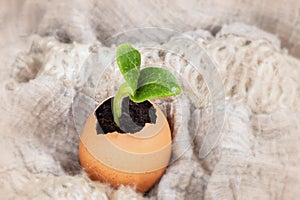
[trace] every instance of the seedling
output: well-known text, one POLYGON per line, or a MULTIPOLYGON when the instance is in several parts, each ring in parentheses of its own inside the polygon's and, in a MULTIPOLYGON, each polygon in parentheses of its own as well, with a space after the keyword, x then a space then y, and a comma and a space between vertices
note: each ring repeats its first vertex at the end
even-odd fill
POLYGON ((119 68, 126 82, 121 85, 118 90, 114 98, 113 105, 113 114, 115 123, 120 126, 119 118, 121 117, 122 111, 122 99, 128 96, 134 102, 138 103, 155 98, 159 98, 173 96, 177 95, 181 93, 181 89, 175 77, 169 71, 159 67, 147 67, 141 70, 140 71, 141 60, 141 56, 139 51, 134 48, 129 44, 122 44, 118 46, 116 53, 116 60, 119 68))

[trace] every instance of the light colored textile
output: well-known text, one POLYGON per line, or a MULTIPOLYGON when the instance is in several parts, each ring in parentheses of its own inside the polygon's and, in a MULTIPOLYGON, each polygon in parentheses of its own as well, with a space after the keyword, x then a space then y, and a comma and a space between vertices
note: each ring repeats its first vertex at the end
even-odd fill
MULTIPOLYGON (((0 199, 181 199, 295 199, 299 196, 300 176, 300 104, 300 61, 287 53, 286 46, 293 55, 299 56, 299 18, 297 1, 289 3, 272 2, 273 7, 270 9, 269 3, 263 2, 263 6, 249 6, 252 1, 241 2, 233 1, 220 2, 217 6, 212 3, 202 4, 202 12, 188 9, 202 3, 195 0, 186 5, 175 1, 165 16, 167 23, 140 9, 133 9, 144 6, 136 2, 126 4, 132 11, 124 18, 120 10, 126 5, 120 2, 118 8, 113 7, 111 12, 103 10, 110 2, 77 4, 64 1, 42 5, 41 1, 28 1, 23 2, 9 1, 11 12, 4 10, 5 6, 1 6, 0 61, 0 117, 0 199), (208 122, 212 119, 210 90, 205 86, 203 78, 188 63, 173 56, 169 53, 161 55, 159 50, 150 52, 142 49, 143 63, 162 62, 171 69, 182 71, 180 78, 188 81, 189 87, 181 97, 155 101, 166 114, 171 123, 175 142, 173 152, 179 159, 171 164, 158 184, 145 196, 135 193, 131 187, 121 187, 117 190, 112 189, 109 185, 91 181, 81 169, 78 163, 77 149, 80 129, 84 123, 85 117, 95 105, 95 100, 113 95, 117 87, 122 81, 120 74, 115 68, 106 68, 102 74, 98 75, 101 66, 106 66, 114 57, 116 47, 105 47, 105 39, 112 34, 138 26, 163 26, 171 28, 172 21, 176 21, 175 26, 197 42, 207 53, 214 62, 224 87, 225 118, 220 140, 206 158, 199 156, 208 122), (255 27, 238 23, 222 24, 233 21, 242 21, 259 26, 280 36, 280 39, 255 27), (95 58, 88 57, 95 51, 99 57, 95 58), (176 17, 175 12, 184 14, 185 20, 180 16, 176 17), (6 27, 6 21, 18 26, 6 27), (142 16, 148 17, 134 17, 137 12, 142 16), (200 28, 210 29, 211 33, 200 28), (275 13, 280 13, 273 19, 275 13)), ((172 37, 159 44, 152 44, 159 48, 171 48, 180 54, 182 49, 189 47, 179 43, 172 37)), ((153 3, 148 3, 154 14, 171 5, 157 6, 153 3)), ((140 48, 144 45, 139 43, 134 45, 140 48)))
MULTIPOLYGON (((114 55, 114 48, 108 48, 98 44, 67 44, 61 43, 52 38, 33 36, 31 49, 16 56, 15 61, 10 67, 12 76, 5 81, 1 93, 1 152, 0 173, 1 187, 0 192, 1 198, 12 198, 45 199, 49 198, 108 199, 154 198, 169 199, 231 199, 235 198, 246 199, 258 199, 275 198, 292 199, 299 195, 300 176, 299 113, 300 61, 282 52, 275 37, 256 29, 256 36, 236 32, 244 28, 252 29, 242 24, 236 27, 233 35, 228 27, 220 31, 215 38, 205 31, 196 31, 187 33, 206 49, 209 55, 217 64, 217 68, 224 86, 225 96, 225 112, 226 116, 221 140, 210 154, 203 159, 199 159, 199 151, 203 138, 203 129, 196 129, 197 122, 206 117, 204 111, 210 100, 205 86, 193 91, 203 100, 198 104, 194 96, 189 92, 177 98, 172 98, 165 102, 161 99, 157 101, 169 118, 173 126, 175 140, 182 140, 192 144, 177 161, 171 164, 160 181, 146 197, 135 193, 131 188, 125 187, 115 190, 104 184, 90 181, 81 170, 77 159, 78 132, 76 128, 82 126, 83 118, 94 105, 93 95, 100 99, 112 95, 117 90, 110 85, 117 86, 121 81, 119 72, 113 68, 107 68, 99 81, 94 75, 98 66, 88 66, 95 68, 82 70, 92 48, 99 53, 99 65, 105 65, 114 55), (190 137, 192 130, 198 133, 195 138, 190 137), (79 110, 83 110, 82 117, 74 114, 79 110), (191 109, 191 105, 200 105, 191 109)), ((196 79, 195 71, 191 70, 182 75, 182 79, 189 79, 192 85, 200 84, 201 80, 196 79)), ((175 62, 171 56, 159 57, 157 51, 152 51, 152 58, 163 59, 166 64, 175 62)), ((182 148, 186 148, 186 143, 177 142, 173 151, 174 155, 182 148)), ((160 46, 173 45, 172 38, 160 46)), ((189 64, 184 65, 174 65, 187 69, 189 64)))

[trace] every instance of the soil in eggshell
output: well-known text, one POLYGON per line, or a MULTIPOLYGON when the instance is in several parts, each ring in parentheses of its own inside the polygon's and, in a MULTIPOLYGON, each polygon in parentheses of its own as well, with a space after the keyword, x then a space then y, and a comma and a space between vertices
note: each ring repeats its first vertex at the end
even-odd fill
MULTIPOLYGON (((126 125, 127 131, 130 123, 135 123, 135 128, 126 133, 121 133, 115 130, 108 132, 99 132, 99 123, 111 121, 107 131, 112 129, 115 125, 113 121, 113 116, 111 112, 111 104, 112 98, 105 101, 97 107, 87 120, 82 132, 79 144, 79 157, 80 163, 91 179, 107 183, 116 188, 121 185, 129 185, 135 187, 138 192, 147 192, 158 181, 165 171, 169 162, 171 155, 171 147, 172 141, 170 128, 166 118, 160 109, 149 101, 137 104, 129 101, 122 102, 128 104, 130 112, 126 112, 126 108, 122 113, 123 121, 119 120, 126 125), (105 119, 101 119, 101 111, 106 110, 108 114, 104 114, 105 119), (126 118, 126 114, 130 116, 130 119, 126 118)), ((101 126, 102 130, 108 128, 101 126)))
POLYGON ((106 134, 111 132, 128 133, 132 134, 142 130, 146 123, 150 123, 154 124, 156 121, 156 112, 154 107, 149 101, 145 101, 140 103, 136 103, 130 100, 129 97, 124 98, 122 102, 122 114, 120 118, 120 127, 115 123, 113 118, 112 107, 113 97, 108 99, 99 106, 94 113, 97 119, 98 123, 96 126, 98 134, 106 134))

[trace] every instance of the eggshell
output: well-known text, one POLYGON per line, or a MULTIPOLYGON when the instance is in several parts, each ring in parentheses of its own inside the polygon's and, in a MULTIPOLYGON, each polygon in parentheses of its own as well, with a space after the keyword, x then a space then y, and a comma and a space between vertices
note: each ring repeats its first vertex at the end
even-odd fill
POLYGON ((91 113, 84 127, 80 138, 79 149, 79 155, 80 163, 91 179, 109 183, 116 188, 121 184, 135 187, 137 191, 144 192, 148 190, 157 182, 164 172, 169 162, 171 155, 171 134, 168 122, 160 109, 154 104, 153 104, 156 110, 157 119, 155 124, 146 124, 142 130, 133 134, 121 134, 116 132, 104 134, 97 134, 96 129, 97 120, 93 113, 91 113))

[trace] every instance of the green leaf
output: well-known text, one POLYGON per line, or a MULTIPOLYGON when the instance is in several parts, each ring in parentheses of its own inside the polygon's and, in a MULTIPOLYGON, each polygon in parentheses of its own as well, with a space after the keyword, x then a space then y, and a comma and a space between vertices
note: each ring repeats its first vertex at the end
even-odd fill
POLYGON ((141 56, 138 50, 134 49, 130 44, 122 44, 117 48, 116 57, 117 63, 123 76, 127 83, 132 89, 134 95, 135 90, 136 90, 140 73, 141 56))
POLYGON ((148 67, 141 70, 139 79, 138 83, 138 87, 135 93, 135 94, 130 96, 131 100, 135 101, 136 102, 142 102, 146 100, 154 98, 158 98, 172 96, 176 95, 181 93, 181 89, 175 77, 168 71, 162 68, 154 67, 148 67))

